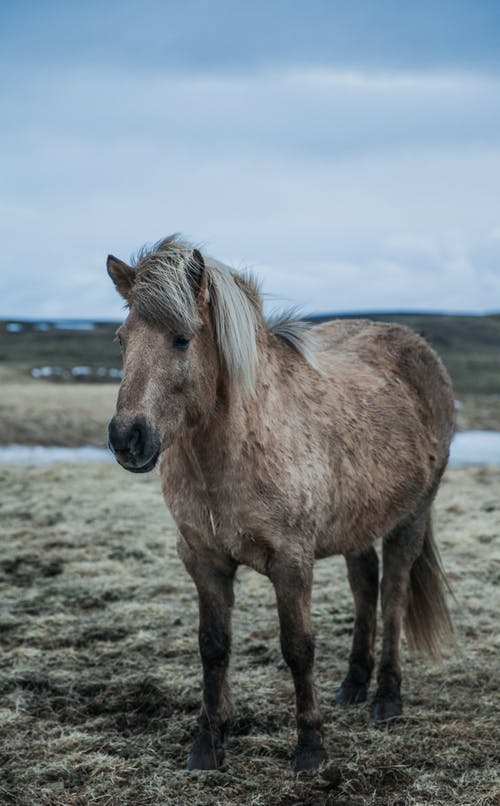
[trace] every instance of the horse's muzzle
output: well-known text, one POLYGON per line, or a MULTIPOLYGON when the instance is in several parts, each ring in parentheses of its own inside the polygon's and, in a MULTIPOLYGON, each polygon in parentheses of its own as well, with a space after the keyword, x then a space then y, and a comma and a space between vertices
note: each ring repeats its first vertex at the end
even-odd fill
POLYGON ((138 473, 148 472, 154 468, 158 459, 160 451, 160 441, 154 430, 141 418, 123 421, 115 416, 111 421, 108 428, 108 446, 113 453, 118 463, 125 469, 131 472, 138 473))

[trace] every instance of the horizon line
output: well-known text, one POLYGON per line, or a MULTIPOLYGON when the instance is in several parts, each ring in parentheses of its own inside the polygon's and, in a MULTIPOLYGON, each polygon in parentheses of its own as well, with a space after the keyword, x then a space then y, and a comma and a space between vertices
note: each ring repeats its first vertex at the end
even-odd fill
MULTIPOLYGON (((468 317, 495 316, 500 316, 500 310, 493 310, 477 312, 464 310, 455 311, 443 310, 397 309, 371 309, 361 310, 326 311, 320 312, 301 312, 301 319, 331 318, 340 317, 361 317, 390 315, 391 316, 464 316, 468 317)), ((65 321, 66 322, 90 322, 99 324, 122 322, 123 318, 97 318, 85 316, 51 316, 47 317, 25 316, 6 316, 0 315, 0 322, 7 322, 16 323, 44 322, 48 323, 65 321)))

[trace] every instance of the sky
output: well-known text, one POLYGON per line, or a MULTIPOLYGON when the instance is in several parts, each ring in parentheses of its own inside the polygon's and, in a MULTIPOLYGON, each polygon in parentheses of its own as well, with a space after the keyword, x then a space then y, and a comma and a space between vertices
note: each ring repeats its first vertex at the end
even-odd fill
POLYGON ((260 277, 268 308, 297 303, 306 313, 404 310, 500 312, 500 2, 496 0, 306 0, 178 0, 106 1, 2 0, 0 8, 0 317, 122 319, 123 307, 104 269, 108 252, 127 260, 141 245, 179 231, 211 255, 237 268, 249 268, 260 277))

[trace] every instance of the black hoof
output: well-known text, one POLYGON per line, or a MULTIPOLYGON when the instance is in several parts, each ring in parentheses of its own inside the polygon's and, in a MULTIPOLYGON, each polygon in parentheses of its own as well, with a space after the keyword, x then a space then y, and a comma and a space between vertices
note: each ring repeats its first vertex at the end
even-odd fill
POLYGON ((373 720, 378 722, 391 721, 397 719, 402 716, 403 711, 401 697, 385 698, 380 698, 376 696, 372 704, 371 713, 373 720))
POLYGON ((187 768, 189 771, 218 769, 223 763, 225 754, 223 745, 209 732, 202 732, 196 738, 187 762, 187 768))
POLYGON ((315 730, 304 728, 299 734, 297 745, 292 760, 292 769, 294 773, 307 772, 312 772, 318 769, 327 757, 319 732, 315 730))
POLYGON ((327 758, 326 752, 323 746, 311 748, 296 748, 292 761, 292 769, 294 773, 307 772, 311 772, 316 771, 327 758))
POLYGON ((366 684, 358 684, 345 680, 335 695, 337 703, 341 705, 353 705, 362 703, 366 701, 367 697, 368 688, 366 684))

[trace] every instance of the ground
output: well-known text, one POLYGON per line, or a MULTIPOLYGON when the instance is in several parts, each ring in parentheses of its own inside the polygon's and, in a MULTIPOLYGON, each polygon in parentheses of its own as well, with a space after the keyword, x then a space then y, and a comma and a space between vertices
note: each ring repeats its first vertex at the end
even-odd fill
POLYGON ((114 465, 56 465, 42 468, 0 466, 2 537, 0 549, 1 610, 0 723, 0 800, 2 804, 71 806, 163 804, 285 806, 332 804, 339 806, 418 806, 428 804, 487 806, 500 803, 498 756, 500 744, 498 684, 498 585, 500 574, 500 468, 448 470, 436 504, 436 533, 457 601, 451 602, 457 646, 447 651, 443 665, 432 665, 403 651, 405 717, 390 729, 371 726, 367 706, 343 709, 336 705, 334 695, 346 669, 353 608, 341 557, 318 562, 315 583, 314 617, 317 634, 316 682, 324 716, 328 764, 321 774, 294 779, 288 766, 294 743, 294 699, 289 673, 281 659, 273 592, 267 580, 243 568, 238 573, 234 624, 235 634, 231 672, 235 717, 222 772, 189 774, 183 770, 200 702, 200 675, 196 631, 197 608, 194 589, 175 552, 175 530, 160 497, 158 475, 132 476, 114 465))

